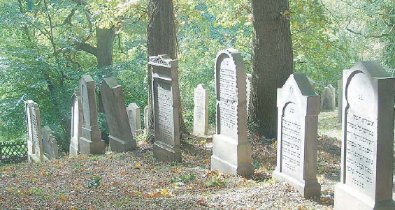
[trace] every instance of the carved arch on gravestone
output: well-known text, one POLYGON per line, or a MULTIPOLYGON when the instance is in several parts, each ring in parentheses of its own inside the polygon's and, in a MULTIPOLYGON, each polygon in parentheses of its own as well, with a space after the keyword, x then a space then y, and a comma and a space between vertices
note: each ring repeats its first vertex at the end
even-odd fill
MULTIPOLYGON (((247 102, 247 97, 241 98, 240 99, 239 95, 246 96, 246 75, 244 66, 244 62, 239 52, 235 49, 227 49, 219 52, 216 58, 215 71, 215 84, 220 84, 220 74, 222 62, 226 59, 228 59, 227 61, 234 65, 234 69, 232 69, 234 75, 236 79, 235 80, 235 84, 236 96, 233 103, 243 104, 247 102), (239 88, 239 85, 243 85, 245 88, 239 88)), ((219 101, 221 101, 220 96, 221 91, 220 86, 216 85, 216 113, 217 111, 216 118, 216 126, 217 134, 221 134, 221 122, 220 117, 221 115, 219 107, 219 101)))

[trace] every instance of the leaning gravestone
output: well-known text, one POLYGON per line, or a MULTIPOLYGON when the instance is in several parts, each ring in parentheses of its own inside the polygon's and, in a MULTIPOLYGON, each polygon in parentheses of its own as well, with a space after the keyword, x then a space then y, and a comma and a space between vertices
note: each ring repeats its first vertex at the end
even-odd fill
POLYGON ((369 209, 391 210, 395 209, 395 204, 392 199, 393 173, 393 162, 394 90, 395 80, 386 73, 383 68, 374 62, 360 62, 348 70, 343 70, 343 122, 342 120, 343 132, 340 183, 336 185, 335 192, 334 207, 339 210, 344 209, 350 210, 369 209))
POLYGON ((137 134, 137 131, 141 130, 141 124, 140 109, 137 105, 136 103, 131 103, 126 109, 129 121, 129 123, 131 130, 132 134, 135 135, 137 134))
POLYGON ((211 170, 217 170, 226 173, 236 174, 247 177, 252 175, 253 171, 251 153, 251 148, 247 136, 247 119, 246 96, 246 76, 243 61, 239 52, 234 49, 228 49, 221 52, 217 55, 215 69, 217 110, 216 117, 216 135, 213 136, 213 154, 211 157, 211 170))
POLYGON ((80 154, 104 154, 105 150, 105 144, 101 137, 101 132, 98 125, 97 112, 96 94, 95 89, 95 83, 90 75, 83 75, 79 83, 80 89, 81 101, 83 113, 83 121, 82 134, 79 141, 80 149, 80 154))
POLYGON ((48 126, 44 126, 42 134, 43 136, 43 148, 46 159, 50 160, 59 158, 59 151, 56 139, 55 138, 52 131, 48 126))
POLYGON ((330 83, 328 86, 324 88, 321 94, 321 107, 323 111, 334 111, 336 107, 335 100, 335 89, 330 83))
POLYGON ((79 92, 75 92, 72 97, 72 107, 71 111, 72 115, 71 120, 71 135, 69 151, 69 155, 72 156, 78 155, 79 151, 79 140, 81 136, 82 132, 83 116, 81 101, 79 92))
POLYGON ((112 76, 103 80, 100 87, 101 91, 101 97, 106 119, 107 125, 109 129, 109 141, 110 147, 113 152, 123 152, 130 151, 136 148, 136 142, 133 138, 125 106, 123 95, 122 88, 112 76))
POLYGON ((43 152, 42 135, 41 127, 40 122, 40 111, 38 105, 38 104, 31 100, 29 100, 25 102, 25 111, 27 123, 27 140, 28 156, 28 160, 31 162, 39 162, 44 160, 43 152))
POLYGON ((342 89, 343 81, 341 78, 339 81, 338 79, 338 122, 341 122, 342 120, 342 91, 343 93, 342 89))
POLYGON ((178 78, 178 60, 173 60, 166 55, 160 55, 158 56, 151 56, 149 59, 149 64, 152 71, 152 87, 153 105, 155 137, 153 149, 154 157, 160 160, 171 162, 175 161, 179 162, 181 161, 180 140, 180 124, 179 119, 180 102, 178 78))
POLYGON ((320 101, 319 97, 314 91, 307 77, 301 73, 293 73, 287 80, 281 89, 278 89, 277 97, 278 117, 277 167, 273 175, 276 179, 287 182, 294 186, 305 198, 319 196, 321 187, 316 178, 317 168, 317 131, 318 117, 320 106, 320 101))
POLYGON ((207 90, 202 86, 204 85, 200 84, 195 88, 194 93, 194 108, 193 129, 193 134, 196 136, 206 137, 208 130, 208 97, 207 90))

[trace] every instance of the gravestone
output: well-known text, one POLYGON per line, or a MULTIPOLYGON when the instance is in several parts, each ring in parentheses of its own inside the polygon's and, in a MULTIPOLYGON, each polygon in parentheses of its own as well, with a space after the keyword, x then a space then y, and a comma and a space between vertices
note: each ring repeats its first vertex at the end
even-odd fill
POLYGON ((95 85, 94 81, 90 75, 83 75, 79 83, 80 90, 81 102, 83 113, 83 119, 82 134, 79 141, 79 148, 81 154, 104 154, 105 150, 105 144, 101 137, 101 132, 98 125, 98 119, 96 98, 95 85))
POLYGON ((321 187, 316 178, 317 168, 317 132, 318 116, 320 108, 320 98, 314 91, 307 77, 301 73, 294 73, 288 78, 283 87, 278 89, 277 94, 278 120, 277 166, 272 176, 281 181, 285 181, 289 183, 293 186, 306 198, 319 196, 321 187))
POLYGON ((82 132, 83 116, 81 101, 79 92, 75 92, 72 97, 72 106, 71 111, 72 115, 71 120, 71 135, 69 151, 69 155, 72 156, 78 155, 79 151, 79 140, 81 136, 82 132))
POLYGON ((136 103, 132 103, 126 108, 129 121, 129 126, 130 124, 131 131, 134 136, 136 136, 137 132, 137 131, 141 130, 141 124, 140 109, 137 105, 136 103))
POLYGON ((38 104, 31 100, 29 100, 25 102, 25 111, 27 123, 27 138, 28 158, 29 162, 39 162, 44 160, 43 152, 42 135, 41 127, 40 122, 40 111, 38 105, 38 104))
POLYGON ((129 121, 126 110, 123 95, 122 88, 113 77, 109 77, 104 79, 100 85, 102 102, 105 114, 107 124, 109 131, 109 142, 111 151, 116 152, 123 152, 130 151, 136 148, 136 142, 133 137, 129 123, 129 121))
POLYGON ((338 81, 338 122, 341 122, 342 120, 342 96, 343 98, 342 94, 343 90, 342 92, 343 80, 341 79, 339 80, 338 81))
POLYGON ((344 209, 352 210, 369 209, 391 210, 395 209, 395 204, 392 198, 393 174, 393 161, 394 89, 395 80, 386 73, 383 68, 374 62, 359 62, 350 69, 343 71, 343 103, 342 108, 343 112, 342 116, 343 138, 342 142, 340 183, 335 186, 335 191, 334 208, 339 210, 344 209))
POLYGON ((324 111, 334 111, 336 107, 335 100, 335 89, 330 83, 328 86, 324 88, 321 94, 321 109, 324 111))
POLYGON ((149 106, 148 104, 146 107, 145 105, 144 112, 144 125, 145 133, 148 134, 149 132, 149 121, 151 116, 149 106))
POLYGON ((45 158, 49 160, 59 158, 59 151, 56 139, 55 138, 52 131, 48 126, 44 126, 43 130, 42 128, 43 142, 43 147, 45 158))
POLYGON ((179 120, 180 102, 178 76, 178 60, 173 60, 166 55, 160 55, 158 56, 151 56, 149 59, 149 63, 152 73, 152 91, 153 103, 154 125, 155 132, 153 149, 154 157, 163 161, 174 162, 172 161, 181 162, 180 139, 180 124, 179 120))
POLYGON ((196 136, 204 137, 207 135, 208 129, 208 95, 207 90, 202 86, 204 85, 200 84, 195 88, 194 93, 194 108, 193 129, 193 134, 196 136))
POLYGON ((213 154, 211 157, 211 170, 218 170, 224 173, 236 174, 247 177, 251 176, 253 172, 250 143, 247 138, 247 119, 246 96, 246 74, 244 70, 244 64, 240 53, 234 49, 228 49, 218 53, 215 66, 216 96, 216 133, 213 137, 213 154))
POLYGON ((249 107, 250 101, 251 89, 252 75, 250 74, 246 74, 247 79, 246 82, 247 99, 246 98, 247 102, 246 100, 247 106, 246 104, 247 110, 247 114, 249 111, 249 107))

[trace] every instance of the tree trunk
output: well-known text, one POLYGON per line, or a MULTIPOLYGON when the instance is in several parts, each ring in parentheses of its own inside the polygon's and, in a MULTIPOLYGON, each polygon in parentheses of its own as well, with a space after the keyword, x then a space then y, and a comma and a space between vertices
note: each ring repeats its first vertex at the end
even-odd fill
POLYGON ((115 35, 115 31, 113 27, 109 29, 105 28, 101 28, 97 27, 96 30, 97 53, 96 56, 99 69, 100 68, 104 67, 111 66, 113 62, 112 57, 113 59, 113 43, 115 35))
POLYGON ((267 138, 275 138, 277 129, 277 88, 282 87, 286 80, 293 71, 293 57, 289 16, 289 7, 288 0, 253 0, 252 4, 254 20, 253 23, 255 33, 254 46, 252 90, 252 104, 250 117, 255 124, 257 133, 267 138))
MULTIPOLYGON (((156 56, 162 54, 166 54, 173 59, 177 59, 176 42, 176 31, 173 4, 172 0, 150 0, 148 6, 148 25, 147 29, 148 35, 148 41, 147 46, 148 52, 148 56, 156 56)), ((151 71, 148 67, 148 76, 147 78, 150 92, 149 90, 148 104, 150 108, 151 115, 151 119, 149 121, 149 135, 153 135, 153 129, 154 125, 153 121, 153 117, 151 85, 151 71)), ((182 115, 181 106, 180 109, 180 114, 179 112, 181 127, 181 131, 185 133, 185 126, 182 115)))

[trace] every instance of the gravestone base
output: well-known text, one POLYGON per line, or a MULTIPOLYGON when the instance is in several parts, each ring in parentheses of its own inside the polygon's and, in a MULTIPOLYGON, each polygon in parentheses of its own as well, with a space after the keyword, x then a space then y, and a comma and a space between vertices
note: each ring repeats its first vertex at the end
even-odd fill
MULTIPOLYGON (((69 156, 77 156, 78 154, 78 148, 76 148, 76 146, 72 144, 70 144, 69 151, 69 156)), ((77 140, 73 140, 73 139, 70 141, 75 141, 77 140)))
POLYGON ((354 190, 346 185, 340 183, 335 186, 335 190, 334 209, 337 210, 341 210, 345 209, 350 210, 391 210, 395 209, 395 202, 392 200, 387 200, 383 201, 375 202, 369 197, 365 195, 358 191, 354 190))
POLYGON ((238 144, 235 139, 222 135, 213 135, 213 154, 211 157, 211 170, 217 170, 223 173, 236 174, 245 177, 251 177, 253 173, 253 170, 250 145, 247 143, 242 144, 238 144))
POLYGON ((83 154, 104 154, 105 152, 105 144, 103 140, 101 138, 101 134, 100 130, 96 127, 92 127, 91 129, 83 128, 82 131, 82 136, 80 139, 80 153, 83 154), (91 139, 96 139, 93 141, 89 140, 91 139))
POLYGON ((130 140, 122 140, 113 136, 110 135, 109 138, 109 142, 111 150, 111 151, 116 152, 125 152, 134 150, 136 148, 136 144, 134 141, 130 140))
POLYGON ((166 162, 181 162, 182 160, 181 155, 181 151, 179 147, 172 147, 159 141, 156 141, 153 146, 153 153, 155 158, 161 161, 166 162))
POLYGON ((298 180, 286 174, 280 172, 276 169, 273 173, 273 178, 274 178, 279 181, 283 182, 283 181, 288 183, 290 184, 305 198, 319 197, 321 193, 321 185, 316 181, 318 180, 308 180, 310 181, 304 180, 298 180))

